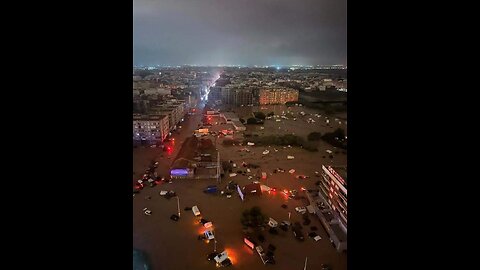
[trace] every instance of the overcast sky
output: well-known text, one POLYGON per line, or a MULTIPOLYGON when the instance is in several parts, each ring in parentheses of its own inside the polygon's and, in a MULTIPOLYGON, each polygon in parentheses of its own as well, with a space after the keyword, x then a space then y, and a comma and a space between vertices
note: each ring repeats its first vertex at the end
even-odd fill
POLYGON ((347 46, 346 0, 134 0, 134 65, 180 65, 185 64, 208 65, 313 65, 347 64, 346 52, 347 46))

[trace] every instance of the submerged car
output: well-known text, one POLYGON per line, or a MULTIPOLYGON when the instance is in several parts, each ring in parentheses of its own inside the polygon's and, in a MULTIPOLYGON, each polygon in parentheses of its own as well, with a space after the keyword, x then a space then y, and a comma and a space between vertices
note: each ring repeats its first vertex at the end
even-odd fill
POLYGON ((300 229, 296 228, 293 228, 293 233, 296 239, 301 240, 299 241, 304 241, 304 236, 300 229))
POLYGON ((210 261, 214 261, 214 258, 220 253, 214 252, 211 253, 207 255, 207 260, 210 261))

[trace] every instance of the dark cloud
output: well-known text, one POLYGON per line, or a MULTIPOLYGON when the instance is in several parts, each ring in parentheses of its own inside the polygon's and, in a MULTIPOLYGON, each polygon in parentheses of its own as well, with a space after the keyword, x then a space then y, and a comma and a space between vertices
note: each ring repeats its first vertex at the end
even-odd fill
POLYGON ((134 61, 137 65, 168 64, 174 65, 183 64, 192 64, 215 65, 219 64, 266 65, 317 64, 346 64, 346 45, 347 41, 346 16, 346 0, 175 0, 134 0, 134 61))

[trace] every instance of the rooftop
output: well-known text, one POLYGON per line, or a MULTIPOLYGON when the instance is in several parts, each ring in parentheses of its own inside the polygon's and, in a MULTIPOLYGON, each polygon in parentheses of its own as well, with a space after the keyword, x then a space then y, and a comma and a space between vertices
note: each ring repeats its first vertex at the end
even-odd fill
POLYGON ((190 161, 194 160, 195 154, 197 147, 198 140, 196 137, 192 136, 186 139, 182 145, 182 146, 178 153, 176 158, 173 162, 172 164, 172 168, 176 168, 174 167, 180 165, 185 165, 185 161, 178 161, 178 165, 176 160, 185 160, 190 161))
POLYGON ((160 120, 168 116, 164 115, 147 115, 133 114, 133 120, 142 120, 146 121, 151 120, 160 120))

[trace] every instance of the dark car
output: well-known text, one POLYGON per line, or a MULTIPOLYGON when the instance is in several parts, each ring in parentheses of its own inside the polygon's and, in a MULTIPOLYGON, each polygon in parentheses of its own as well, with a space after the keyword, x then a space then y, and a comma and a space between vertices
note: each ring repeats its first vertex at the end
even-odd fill
POLYGON ((322 264, 321 266, 321 270, 331 270, 332 268, 327 264, 322 264))
POLYGON ((304 241, 304 236, 302 232, 298 228, 294 228, 293 231, 293 235, 294 233, 295 238, 301 241, 304 241))
POLYGON ((174 221, 178 221, 179 220, 179 216, 174 214, 170 216, 170 219, 174 221))
POLYGON ((201 224, 204 225, 209 222, 209 221, 203 218, 201 218, 200 221, 201 224))
POLYGON ((215 185, 209 185, 211 186, 207 186, 204 190, 204 193, 216 193, 218 191, 218 187, 215 185))
POLYGON ((230 259, 228 258, 224 260, 220 263, 220 266, 224 267, 231 266, 232 264, 230 259))
POLYGON ((214 261, 214 258, 220 253, 214 252, 211 253, 207 255, 207 260, 210 261, 214 261))
POLYGON ((265 260, 266 258, 266 261, 264 262, 271 264, 275 265, 274 264, 276 263, 274 257, 272 256, 266 256, 265 260))

